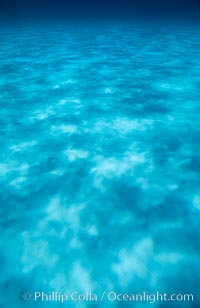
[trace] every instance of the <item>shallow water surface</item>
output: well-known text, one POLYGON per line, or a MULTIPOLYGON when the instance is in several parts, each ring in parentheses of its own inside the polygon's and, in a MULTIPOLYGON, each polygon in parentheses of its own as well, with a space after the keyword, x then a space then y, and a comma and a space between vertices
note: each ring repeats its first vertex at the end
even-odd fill
MULTIPOLYGON (((99 294, 105 292, 137 293, 142 292, 191 293, 195 295, 195 302, 156 302, 153 307, 198 307, 200 296, 200 147, 200 114, 199 110, 200 88, 200 42, 198 29, 165 28, 161 29, 113 26, 106 29, 72 28, 68 26, 46 30, 30 26, 25 29, 11 27, 0 29, 0 135, 1 141, 0 164, 1 242, 1 307, 62 307, 60 302, 24 301, 20 294, 28 291, 32 294, 36 291, 69 293, 76 291, 83 293, 89 291, 99 294)), ((77 302, 68 301, 63 305, 67 307, 149 307, 147 302, 122 302, 105 300, 104 303, 87 301, 77 302)))

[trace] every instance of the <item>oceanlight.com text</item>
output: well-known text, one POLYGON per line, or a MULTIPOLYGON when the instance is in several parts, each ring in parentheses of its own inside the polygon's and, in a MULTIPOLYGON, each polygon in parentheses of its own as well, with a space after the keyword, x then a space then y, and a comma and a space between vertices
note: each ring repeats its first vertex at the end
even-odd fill
POLYGON ((105 291, 101 293, 95 293, 88 291, 83 293, 78 291, 62 293, 57 291, 47 292, 41 291, 37 291, 32 293, 28 292, 23 292, 22 298, 27 301, 31 300, 37 302, 57 302, 64 303, 69 301, 78 302, 96 302, 100 301, 101 302, 105 301, 114 302, 147 302, 151 304, 158 302, 167 302, 165 301, 174 302, 194 302, 194 295, 190 293, 186 294, 180 294, 172 293, 172 294, 156 292, 154 293, 147 292, 145 291, 141 293, 123 293, 112 291, 107 292, 105 291))

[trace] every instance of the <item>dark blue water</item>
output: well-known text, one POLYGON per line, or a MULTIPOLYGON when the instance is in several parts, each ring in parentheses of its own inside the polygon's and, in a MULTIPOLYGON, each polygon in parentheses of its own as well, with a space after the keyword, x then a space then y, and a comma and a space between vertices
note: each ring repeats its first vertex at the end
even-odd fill
POLYGON ((110 26, 106 29, 79 27, 42 28, 30 26, 26 28, 0 28, 0 136, 1 142, 0 161, 1 247, 1 307, 111 307, 149 307, 149 303, 99 302, 64 303, 24 301, 21 297, 22 292, 53 291, 69 293, 75 291, 92 291, 100 294, 104 291, 117 291, 125 293, 147 292, 195 293, 195 302, 153 303, 153 307, 198 307, 200 291, 200 140, 200 44, 198 29, 168 28, 147 28, 110 26))

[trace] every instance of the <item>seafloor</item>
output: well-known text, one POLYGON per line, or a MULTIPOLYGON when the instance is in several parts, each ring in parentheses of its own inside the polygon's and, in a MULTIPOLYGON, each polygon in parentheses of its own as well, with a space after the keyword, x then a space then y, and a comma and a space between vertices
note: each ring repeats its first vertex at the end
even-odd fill
POLYGON ((146 302, 114 302, 48 303, 25 301, 21 298, 21 293, 38 291, 81 292, 90 291, 98 293, 105 291, 117 291, 125 293, 148 292, 195 293, 195 302, 154 303, 152 307, 197 307, 200 296, 200 76, 200 33, 198 29, 179 27, 152 27, 116 26, 100 29, 80 27, 39 28, 41 27, 1 27, 0 32, 0 129, 1 149, 0 153, 1 255, 0 261, 1 269, 0 282, 2 294, 0 300, 0 308, 37 307, 150 307, 146 302))

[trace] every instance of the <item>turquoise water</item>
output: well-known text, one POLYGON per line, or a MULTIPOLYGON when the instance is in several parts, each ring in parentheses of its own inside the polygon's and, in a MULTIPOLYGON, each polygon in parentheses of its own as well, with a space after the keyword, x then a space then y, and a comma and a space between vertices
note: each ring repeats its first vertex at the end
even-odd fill
POLYGON ((142 302, 76 302, 68 301, 63 304, 56 302, 24 301, 21 295, 25 292, 43 291, 48 292, 56 291, 65 293, 90 291, 98 293, 113 291, 128 293, 146 292, 195 293, 195 302, 155 302, 153 307, 198 307, 200 296, 200 111, 200 42, 198 29, 168 28, 151 28, 110 26, 106 29, 68 26, 47 29, 29 26, 25 28, 0 28, 0 135, 1 143, 0 162, 1 246, 1 272, 0 281, 2 294, 0 300, 2 308, 9 307, 148 307, 153 305, 142 302))

